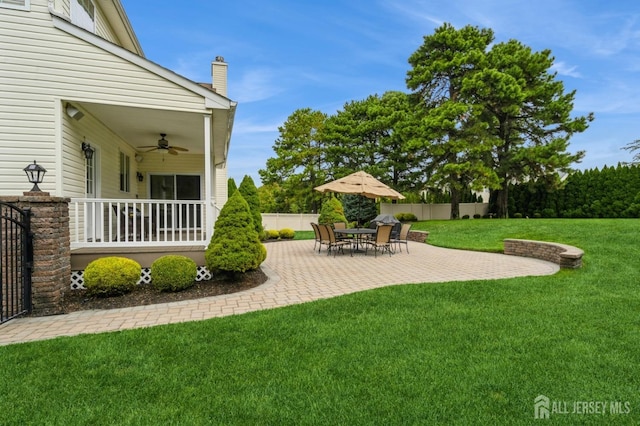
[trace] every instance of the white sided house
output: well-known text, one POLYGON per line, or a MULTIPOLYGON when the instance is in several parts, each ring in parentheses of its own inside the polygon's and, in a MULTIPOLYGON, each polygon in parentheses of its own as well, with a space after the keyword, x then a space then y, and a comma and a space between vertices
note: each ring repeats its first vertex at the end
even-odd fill
POLYGON ((218 56, 211 64, 212 82, 205 84, 194 82, 146 59, 121 3, 117 0, 0 0, 0 196, 20 195, 31 188, 23 169, 35 161, 46 169, 44 180, 38 187, 52 196, 69 198, 70 233, 72 270, 82 270, 89 260, 107 254, 127 254, 131 257, 203 250, 210 238, 217 214, 227 199, 227 156, 237 103, 227 98, 227 64, 218 56))

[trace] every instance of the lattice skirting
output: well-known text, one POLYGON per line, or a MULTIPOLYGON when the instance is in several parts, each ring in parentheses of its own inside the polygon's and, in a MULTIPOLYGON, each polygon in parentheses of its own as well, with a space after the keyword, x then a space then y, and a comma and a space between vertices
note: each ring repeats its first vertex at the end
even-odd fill
MULTIPOLYGON (((84 289, 84 279, 83 275, 84 271, 72 271, 71 278, 71 290, 77 290, 84 289)), ((206 267, 202 266, 198 266, 197 269, 196 281, 208 280, 212 278, 212 274, 210 272, 206 267)), ((141 268, 141 274, 140 278, 136 284, 147 284, 151 283, 151 268, 141 268)))

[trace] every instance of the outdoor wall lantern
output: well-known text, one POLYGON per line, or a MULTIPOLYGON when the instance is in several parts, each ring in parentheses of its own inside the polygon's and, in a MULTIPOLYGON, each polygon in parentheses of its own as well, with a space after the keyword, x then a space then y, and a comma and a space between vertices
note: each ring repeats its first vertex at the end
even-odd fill
POLYGON ((95 149, 91 147, 90 143, 82 142, 82 150, 84 153, 84 155, 87 160, 91 160, 95 151, 95 149))
POLYGON ((138 181, 141 182, 143 181, 144 177, 142 173, 138 171, 137 173, 136 171, 136 176, 138 181))
POLYGON ((35 159, 33 163, 29 165, 23 169, 28 177, 29 182, 34 184, 34 185, 30 192, 42 192, 38 186, 39 183, 42 183, 46 170, 43 166, 37 165, 35 159))

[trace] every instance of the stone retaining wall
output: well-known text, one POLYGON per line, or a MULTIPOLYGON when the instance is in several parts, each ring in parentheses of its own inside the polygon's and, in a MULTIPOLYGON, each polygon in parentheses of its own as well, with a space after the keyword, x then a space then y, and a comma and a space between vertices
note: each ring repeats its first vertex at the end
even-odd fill
POLYGON ((582 261, 583 251, 575 247, 559 243, 539 241, 515 239, 504 239, 504 254, 536 258, 556 263, 562 268, 576 269, 582 267, 582 261))
POLYGON ((430 232, 426 231, 410 230, 407 238, 409 241, 413 241, 422 243, 426 243, 429 233, 430 232))

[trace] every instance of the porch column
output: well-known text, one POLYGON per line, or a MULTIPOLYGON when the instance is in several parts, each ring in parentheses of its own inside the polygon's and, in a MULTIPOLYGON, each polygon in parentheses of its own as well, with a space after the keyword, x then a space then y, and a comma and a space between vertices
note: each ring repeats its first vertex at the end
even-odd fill
POLYGON ((213 163, 212 152, 211 129, 211 125, 212 115, 204 115, 204 142, 205 164, 205 203, 206 209, 205 234, 205 240, 210 241, 213 231, 214 221, 214 217, 213 180, 213 163))

